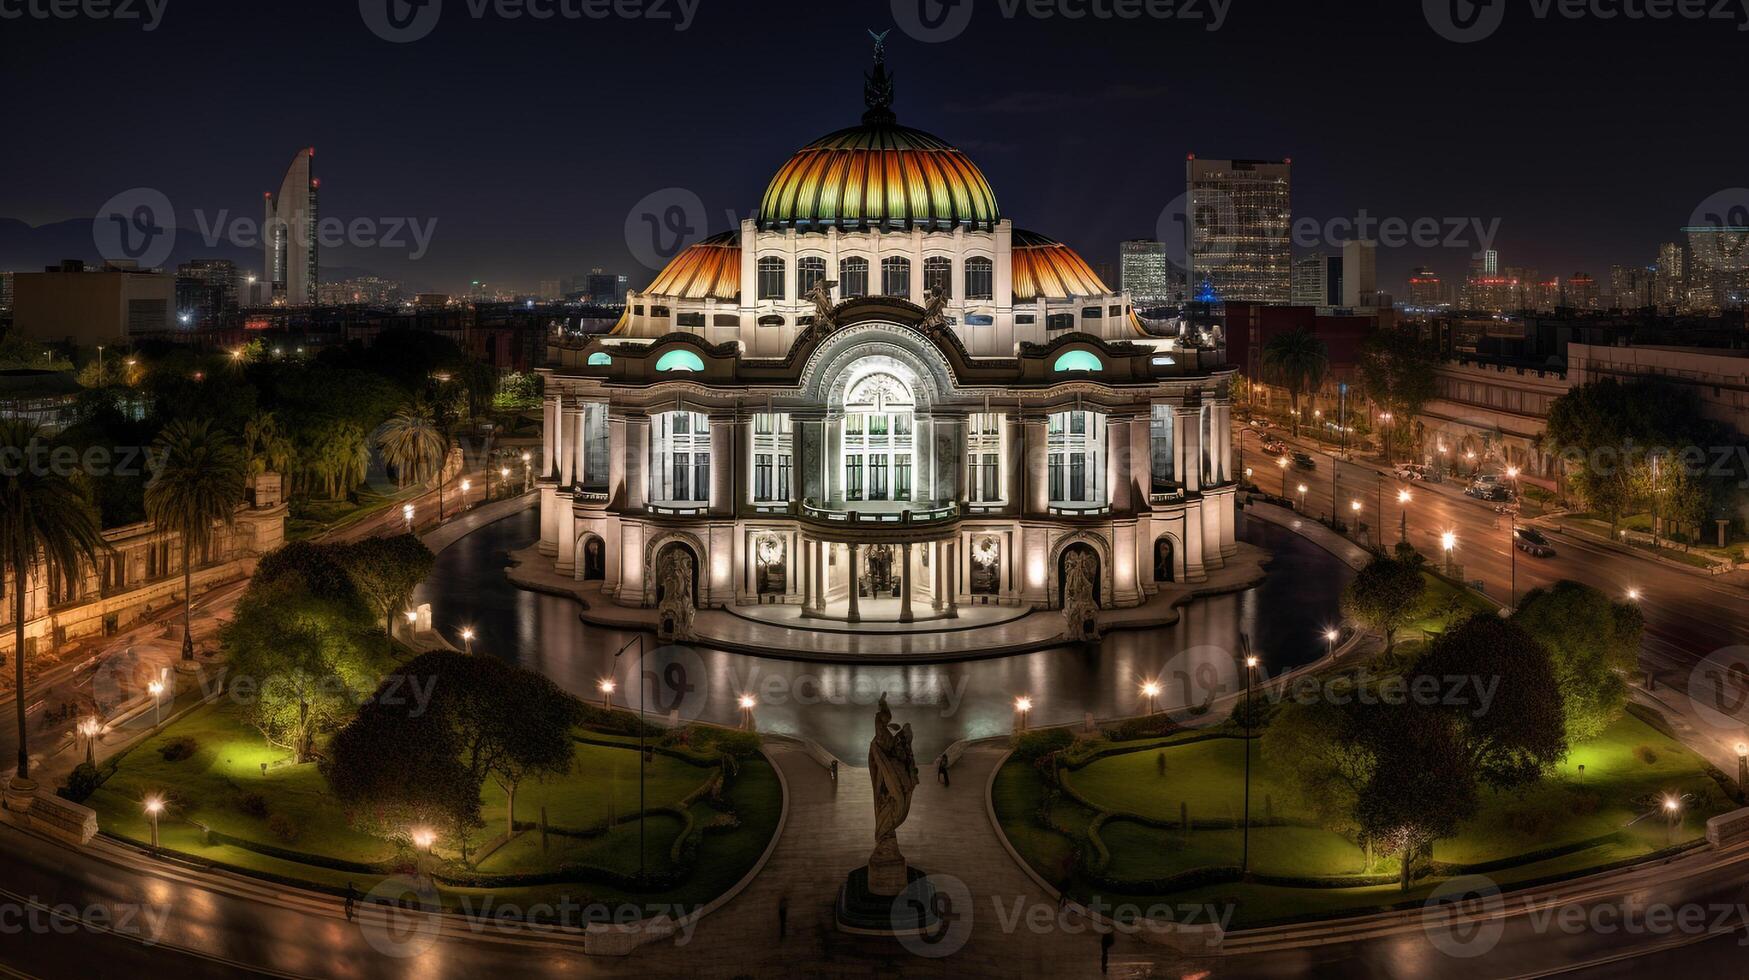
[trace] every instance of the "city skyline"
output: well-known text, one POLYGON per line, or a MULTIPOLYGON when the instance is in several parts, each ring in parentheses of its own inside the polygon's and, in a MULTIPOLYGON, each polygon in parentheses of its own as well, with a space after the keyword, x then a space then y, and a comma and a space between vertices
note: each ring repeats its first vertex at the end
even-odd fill
MULTIPOLYGON (((345 81, 316 72, 306 98, 259 119, 247 85, 210 92, 223 125, 189 133, 101 110, 122 75, 151 68, 158 88, 193 83, 193 52, 220 73, 241 67, 243 24, 221 9, 167 19, 142 42, 117 24, 49 21, 23 24, 11 34, 37 37, 1 70, 15 84, 54 82, 67 100, 96 107, 94 124, 0 165, 7 186, 32 190, 0 195, 0 259, 28 268, 68 256, 30 252, 34 226, 89 220, 107 198, 136 186, 161 190, 197 247, 220 214, 245 214, 298 146, 324 146, 324 215, 436 222, 429 250, 324 246, 323 264, 458 293, 469 281, 513 281, 525 291, 602 266, 646 282, 658 271, 628 243, 627 222, 643 197, 679 186, 697 197, 705 234, 727 230, 729 214, 745 217, 775 162, 770 149, 846 123, 856 76, 828 73, 802 93, 774 69, 725 83, 714 71, 755 28, 702 6, 688 31, 646 22, 564 21, 543 32, 525 20, 464 23, 464 8, 416 43, 391 44, 371 33, 351 4, 287 24, 292 37, 321 34, 336 57, 360 65, 345 81), (652 135, 681 125, 721 166, 690 169, 652 135), (70 47, 113 54, 69 77, 55 53, 70 47), (460 57, 473 69, 408 81, 404 68, 460 57), (624 87, 632 63, 653 57, 665 67, 624 87), (561 57, 568 78, 542 60, 561 57)), ((1318 247, 1341 247, 1324 229, 1359 217, 1498 222, 1490 245, 1540 269, 1587 270, 1602 280, 1611 265, 1649 263, 1660 243, 1676 239, 1704 200, 1739 183, 1731 171, 1743 148, 1727 128, 1685 148, 1685 167, 1662 175, 1631 149, 1600 156, 1593 142, 1532 124, 1534 112, 1513 112, 1512 86, 1528 84, 1527 56, 1543 68, 1569 66, 1591 95, 1576 111, 1602 116, 1650 98, 1648 69, 1607 57, 1610 50, 1681 47, 1688 85, 1722 84, 1726 76, 1702 54, 1737 37, 1720 24, 1525 23, 1481 42, 1493 65, 1485 78, 1453 69, 1479 48, 1444 41, 1414 9, 1353 13, 1375 70, 1414 70, 1417 84, 1373 87, 1364 128, 1299 113, 1271 91, 1306 69, 1297 30, 1316 15, 1288 11, 1263 20, 1236 10, 1215 32, 1190 23, 1043 22, 994 16, 974 20, 957 39, 933 45, 896 29, 888 42, 905 121, 960 146, 1019 207, 1098 264, 1115 268, 1120 241, 1161 236, 1163 213, 1184 189, 1178 166, 1188 153, 1295 160, 1294 217, 1319 227, 1318 247), (1119 57, 1087 62, 1072 86, 1042 76, 997 84, 998 50, 1044 63, 1065 40, 1094 40, 1116 52, 1172 51, 1169 70, 1119 57), (1283 55, 1291 67, 1248 71, 1242 79, 1217 66, 1239 52, 1283 55), (1487 132, 1472 135, 1471 105, 1486 106, 1487 132), (1354 154, 1355 139, 1370 139, 1389 152, 1354 154), (1548 174, 1558 174, 1564 194, 1544 194, 1548 174)), ((800 44, 842 64, 866 64, 861 31, 893 24, 892 6, 873 3, 837 12, 801 7, 758 24, 758 37, 800 44)), ((1397 292, 1416 265, 1459 280, 1474 247, 1380 248, 1378 281, 1397 292)), ((14 113, 13 127, 45 126, 54 107, 27 101, 14 113)), ((1665 124, 1643 112, 1649 137, 1665 124)))

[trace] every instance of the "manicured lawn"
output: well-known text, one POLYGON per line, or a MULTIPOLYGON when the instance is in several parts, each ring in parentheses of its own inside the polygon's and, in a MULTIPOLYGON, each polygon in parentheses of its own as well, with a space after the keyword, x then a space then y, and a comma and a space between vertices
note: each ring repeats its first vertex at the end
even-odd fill
MULTIPOLYGON (((1393 884, 1337 888, 1256 884, 1251 881, 1190 887, 1164 894, 1153 884, 1198 869, 1238 867, 1243 846, 1244 752, 1242 739, 1189 740, 1106 757, 1064 775, 1065 786, 1095 808, 1161 821, 1163 826, 1119 818, 1108 819, 1097 832, 1110 856, 1096 883, 1085 872, 1099 856, 1088 835, 1096 812, 1065 794, 1049 806, 1050 828, 1038 818, 1046 797, 1044 781, 1031 763, 1012 758, 997 776, 992 796, 1003 830, 1023 857, 1049 881, 1059 882, 1077 848, 1085 867, 1072 888, 1074 894, 1143 903, 1237 902, 1236 925, 1376 909, 1426 894, 1442 879, 1421 878, 1407 897, 1393 884), (1185 814, 1194 825, 1187 833, 1179 822, 1185 814), (1158 769, 1157 755, 1167 759, 1164 775, 1158 769)), ((1703 836, 1705 819, 1734 807, 1699 758, 1640 718, 1628 713, 1593 741, 1578 747, 1554 775, 1522 793, 1484 792, 1480 809, 1456 837, 1435 843, 1434 861, 1459 865, 1501 863, 1485 873, 1502 884, 1570 875, 1646 855, 1703 836), (1654 810, 1667 794, 1687 797, 1682 824, 1673 830, 1654 810)), ((1381 859, 1368 872, 1364 851, 1345 836, 1326 830, 1297 806, 1255 747, 1252 755, 1250 867, 1256 875, 1307 879, 1395 873, 1396 861, 1381 859), (1288 825, 1259 826, 1273 818, 1288 825)))
MULTIPOLYGON (((384 876, 408 869, 416 860, 402 845, 352 825, 314 764, 291 765, 287 753, 268 747, 228 701, 202 707, 116 760, 114 772, 87 801, 105 833, 143 843, 151 837, 141 801, 155 794, 167 803, 160 821, 160 845, 187 857, 281 880, 340 891, 350 883, 365 892, 384 876), (239 803, 255 794, 265 803, 268 815, 285 815, 298 829, 294 840, 277 836, 266 817, 251 815, 239 803), (158 749, 177 738, 193 738, 199 748, 187 759, 166 762, 158 749), (203 828, 237 839, 237 844, 211 840, 203 828)), ((652 873, 679 872, 680 882, 637 891, 610 883, 597 872, 630 876, 638 873, 638 758, 635 740, 587 735, 619 744, 575 743, 572 774, 554 781, 523 784, 516 797, 519 824, 538 823, 544 805, 549 829, 544 849, 539 830, 525 830, 478 861, 474 874, 523 875, 566 869, 571 881, 499 887, 439 887, 443 900, 452 906, 464 897, 525 904, 559 900, 701 904, 722 893, 752 869, 773 835, 782 811, 782 792, 776 775, 764 757, 745 758, 716 805, 703 798, 688 808, 695 828, 704 830, 695 859, 674 860, 673 847, 686 824, 674 814, 656 813, 645 817, 645 869, 652 873)), ((715 764, 697 766, 657 751, 646 770, 645 791, 648 806, 673 806, 706 784, 717 771, 715 764)), ((482 790, 484 828, 475 835, 475 848, 504 835, 505 795, 490 781, 482 790)), ((440 876, 464 869, 440 846, 440 876)))

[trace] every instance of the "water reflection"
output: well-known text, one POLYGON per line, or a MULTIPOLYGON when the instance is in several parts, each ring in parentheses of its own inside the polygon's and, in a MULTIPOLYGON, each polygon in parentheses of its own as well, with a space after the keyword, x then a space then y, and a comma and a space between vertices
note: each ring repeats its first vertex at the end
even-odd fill
MULTIPOLYGON (((913 724, 919 758, 931 759, 955 739, 1007 733, 1015 725, 1015 697, 1031 697, 1030 723, 1035 726, 1138 713, 1147 708, 1141 685, 1154 680, 1167 689, 1154 706, 1162 710, 1186 703, 1186 687, 1196 704, 1210 685, 1204 674, 1185 670, 1186 651, 1205 646, 1236 653, 1242 631, 1270 675, 1310 661, 1324 653, 1323 629, 1335 621, 1338 595, 1352 573, 1328 553, 1271 524, 1241 520, 1239 537, 1275 552, 1268 579, 1256 589, 1197 601, 1183 608, 1180 622, 1166 629, 1111 632, 1098 647, 1066 647, 992 660, 938 665, 828 665, 750 656, 705 648, 659 648, 651 641, 640 662, 635 647, 616 664, 613 654, 635 634, 582 624, 573 600, 516 589, 501 573, 510 551, 526 547, 539 537, 538 513, 531 509, 470 534, 441 554, 417 601, 432 603, 435 624, 453 634, 466 624, 475 630, 474 646, 538 670, 585 699, 600 701, 600 681, 613 678, 615 704, 637 706, 641 679, 647 711, 734 725, 742 718, 738 698, 751 693, 760 730, 812 737, 844 760, 860 765, 875 701, 884 690, 898 720, 913 724)), ((1239 683, 1226 656, 1228 675, 1219 684, 1239 683)))

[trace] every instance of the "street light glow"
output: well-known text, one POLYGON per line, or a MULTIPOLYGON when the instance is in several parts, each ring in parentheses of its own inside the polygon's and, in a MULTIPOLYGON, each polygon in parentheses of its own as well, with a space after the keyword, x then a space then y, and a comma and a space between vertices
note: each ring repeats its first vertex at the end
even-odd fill
POLYGON ((1249 669, 1254 669, 1259 665, 1259 660, 1255 655, 1245 657, 1245 666, 1249 669))
POLYGON ((1442 549, 1449 552, 1455 549, 1456 537, 1455 532, 1451 531, 1442 532, 1441 539, 1442 549))
POLYGON ((1665 796, 1663 803, 1663 807, 1666 812, 1674 814, 1680 809, 1680 801, 1676 798, 1672 796, 1665 796))
POLYGON ((1401 504, 1407 504, 1411 499, 1411 494, 1406 490, 1400 490, 1397 495, 1397 501, 1401 504))
POLYGON ((417 620, 417 611, 409 610, 404 613, 407 623, 415 623, 417 620))
POLYGON ((1338 638, 1339 634, 1336 629, 1327 629, 1323 637, 1329 642, 1333 642, 1338 638))
POLYGON ((161 681, 155 680, 148 683, 148 689, 149 693, 156 697, 160 696, 164 690, 164 686, 161 681))
POLYGON ((147 814, 156 817, 164 808, 164 803, 160 797, 155 795, 146 798, 144 801, 144 809, 147 814))
POLYGON ((756 700, 751 694, 743 694, 738 698, 739 707, 744 710, 750 710, 754 708, 756 704, 756 700))
POLYGON ((1629 600, 1637 602, 1641 599, 1642 594, 1640 589, 1631 587, 1626 591, 1626 595, 1629 600))
POLYGON ((1740 742, 1736 744, 1735 749, 1737 753, 1740 757, 1745 756, 1749 756, 1749 744, 1740 742))
POLYGON ((1016 708, 1020 711, 1025 712, 1030 711, 1032 704, 1031 698, 1027 696, 1022 696, 1016 699, 1016 708))
POLYGON ((1357 499, 1351 501, 1351 509, 1357 513, 1362 509, 1362 503, 1357 499))
POLYGON ((603 679, 598 684, 598 688, 603 694, 612 694, 616 688, 616 683, 611 679, 603 679))
POLYGON ((1307 485, 1300 483, 1297 488, 1298 493, 1302 494, 1302 495, 1306 493, 1308 489, 1307 485))
POLYGON ((435 839, 435 834, 432 830, 421 827, 412 830, 410 836, 416 847, 429 851, 434 843, 435 839))
POLYGON ((1142 684, 1142 692, 1144 696, 1151 699, 1157 697, 1160 692, 1160 686, 1156 683, 1151 681, 1142 684))

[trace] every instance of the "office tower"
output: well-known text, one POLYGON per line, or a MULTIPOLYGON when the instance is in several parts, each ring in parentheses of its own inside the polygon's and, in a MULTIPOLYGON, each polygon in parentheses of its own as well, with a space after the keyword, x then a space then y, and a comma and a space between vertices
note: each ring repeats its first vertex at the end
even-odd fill
POLYGON ((278 193, 264 194, 265 213, 263 230, 264 258, 273 298, 292 306, 315 305, 318 300, 318 243, 316 233, 319 181, 312 176, 314 150, 311 146, 300 151, 290 165, 278 193))
POLYGON ((199 259, 183 263, 175 270, 178 278, 200 283, 218 291, 219 305, 224 310, 236 308, 239 302, 239 275, 235 263, 227 259, 199 259))
POLYGON ((1173 302, 1174 292, 1170 265, 1165 244, 1153 239, 1123 241, 1120 245, 1120 288, 1130 294, 1133 303, 1139 307, 1153 307, 1173 302))
MULTIPOLYGON (((1315 252, 1293 260, 1291 278, 1291 304, 1297 306, 1330 306, 1328 288, 1331 256, 1323 252, 1315 252)), ((1339 275, 1341 258, 1335 258, 1336 267, 1339 275)))
POLYGON ((601 268, 594 268, 586 278, 585 298, 591 303, 605 305, 619 305, 625 302, 629 284, 628 276, 606 273, 601 268))
POLYGON ((1443 305, 1445 301, 1442 282, 1437 273, 1427 267, 1419 266, 1412 270, 1409 280, 1409 302, 1411 306, 1421 309, 1427 309, 1443 305))
POLYGON ((1285 304, 1291 301, 1291 161, 1199 159, 1193 155, 1187 161, 1188 216, 1187 279, 1192 294, 1202 294, 1207 283, 1216 300, 1285 304))
POLYGON ((1376 274, 1377 244, 1370 241, 1350 241, 1343 244, 1341 287, 1341 306, 1350 309, 1370 308, 1378 305, 1376 274))
POLYGON ((1683 306, 1685 265, 1682 246, 1676 242, 1661 243, 1658 249, 1653 284, 1653 302, 1662 309, 1674 309, 1683 306))
POLYGON ((1499 254, 1497 250, 1490 249, 1481 252, 1481 270, 1484 276, 1489 277, 1497 276, 1500 272, 1499 259, 1499 254))
POLYGON ((1598 306, 1598 286, 1589 274, 1582 272, 1575 272, 1567 281, 1564 293, 1565 305, 1574 309, 1587 310, 1595 310, 1598 306))

